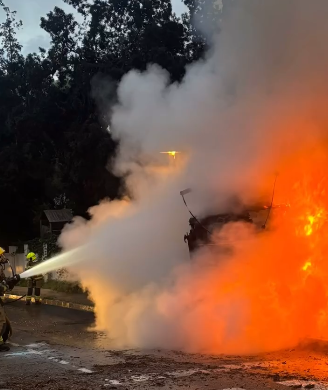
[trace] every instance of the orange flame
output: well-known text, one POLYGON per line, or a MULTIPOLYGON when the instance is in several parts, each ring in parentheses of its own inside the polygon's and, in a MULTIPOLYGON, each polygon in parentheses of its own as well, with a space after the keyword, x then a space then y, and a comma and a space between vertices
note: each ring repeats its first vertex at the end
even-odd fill
POLYGON ((327 222, 328 208, 328 175, 325 170, 328 162, 328 154, 318 154, 309 161, 307 152, 296 156, 284 164, 283 171, 277 184, 275 202, 289 206, 284 208, 274 207, 271 214, 271 229, 240 244, 241 233, 237 225, 228 227, 218 235, 220 239, 235 239, 233 257, 214 272, 200 278, 200 282, 188 289, 193 291, 202 290, 206 291, 206 307, 209 313, 219 307, 226 311, 231 307, 231 311, 240 316, 236 332, 229 341, 224 339, 224 330, 227 325, 227 318, 217 318, 208 314, 207 323, 208 330, 203 329, 202 335, 209 333, 208 343, 216 352, 225 351, 234 353, 239 351, 269 350, 292 346, 305 337, 328 337, 328 226, 327 222), (221 339, 219 328, 223 333, 221 339))

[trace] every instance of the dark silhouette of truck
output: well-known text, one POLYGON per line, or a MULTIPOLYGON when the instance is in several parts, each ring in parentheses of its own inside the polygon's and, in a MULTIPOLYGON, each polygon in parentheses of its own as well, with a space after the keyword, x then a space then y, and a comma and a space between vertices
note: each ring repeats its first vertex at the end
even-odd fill
POLYGON ((184 240, 188 245, 190 256, 192 256, 196 251, 202 247, 211 246, 218 247, 218 244, 212 243, 212 232, 217 231, 227 224, 234 222, 241 222, 255 224, 261 229, 265 229, 267 220, 272 209, 281 209, 285 211, 288 205, 277 205, 273 206, 256 206, 244 208, 243 211, 223 213, 213 215, 209 215, 201 219, 197 219, 193 217, 189 219, 190 231, 184 236, 184 240), (262 222, 254 221, 254 216, 260 213, 262 214, 262 222))

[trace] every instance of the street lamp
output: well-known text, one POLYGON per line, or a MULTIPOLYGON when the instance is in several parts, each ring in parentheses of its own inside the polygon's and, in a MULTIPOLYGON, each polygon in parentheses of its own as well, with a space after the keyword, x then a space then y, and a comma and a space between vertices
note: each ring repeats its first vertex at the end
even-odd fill
POLYGON ((173 159, 176 159, 176 155, 181 153, 182 152, 174 151, 169 151, 165 152, 159 152, 162 154, 168 154, 168 155, 173 157, 173 159))

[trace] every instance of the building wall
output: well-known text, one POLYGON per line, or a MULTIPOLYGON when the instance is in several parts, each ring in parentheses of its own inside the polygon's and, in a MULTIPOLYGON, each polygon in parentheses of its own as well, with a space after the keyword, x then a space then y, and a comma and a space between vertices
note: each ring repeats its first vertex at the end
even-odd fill
MULTIPOLYGON (((25 259, 25 254, 23 253, 6 253, 5 255, 6 257, 10 262, 15 272, 15 273, 19 274, 23 272, 25 269, 26 260, 25 259)), ((11 271, 7 264, 6 266, 6 273, 5 271, 6 276, 10 276, 11 275, 11 271)))

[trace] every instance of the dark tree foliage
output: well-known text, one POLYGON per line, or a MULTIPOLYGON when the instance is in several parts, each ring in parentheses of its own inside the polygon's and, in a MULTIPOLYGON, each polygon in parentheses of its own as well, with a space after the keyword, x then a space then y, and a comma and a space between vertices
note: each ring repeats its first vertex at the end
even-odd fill
POLYGON ((20 250, 23 251, 23 245, 27 243, 29 250, 37 254, 39 259, 41 260, 43 256, 44 251, 43 246, 45 243, 47 246, 47 259, 53 257, 60 252, 60 248, 57 243, 57 241, 58 237, 56 235, 52 235, 48 237, 43 239, 39 238, 33 238, 35 239, 29 241, 25 241, 24 244, 20 245, 20 250))
POLYGON ((117 145, 107 130, 108 123, 102 120, 91 94, 92 79, 100 73, 117 84, 125 73, 134 68, 144 71, 149 63, 157 63, 169 72, 172 82, 178 82, 183 78, 186 65, 202 57, 206 46, 206 39, 193 28, 190 22, 193 14, 201 15, 202 4, 195 8, 194 1, 184 0, 192 12, 179 18, 172 12, 171 0, 64 0, 82 16, 83 22, 79 24, 73 16, 56 7, 41 19, 40 26, 50 35, 51 43, 49 50, 40 48, 38 53, 33 53, 23 56, 16 35, 17 30, 22 28, 22 23, 16 19, 16 15, 0 0, 0 5, 6 17, 0 28, 0 204, 2 220, 0 227, 0 246, 23 240, 28 240, 38 235, 38 221, 42 209, 69 207, 76 214, 85 215, 89 207, 96 204, 103 198, 116 198, 122 195, 122 179, 115 176, 111 171, 111 163, 115 157, 117 145))

